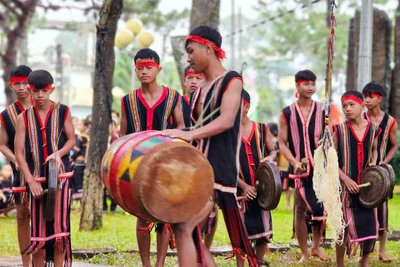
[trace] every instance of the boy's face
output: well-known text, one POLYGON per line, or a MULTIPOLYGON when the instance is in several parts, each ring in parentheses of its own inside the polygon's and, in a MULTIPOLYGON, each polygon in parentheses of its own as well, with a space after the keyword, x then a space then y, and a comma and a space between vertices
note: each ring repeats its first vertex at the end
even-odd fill
POLYGON ((364 102, 367 109, 373 109, 380 106, 380 104, 382 100, 382 96, 372 95, 364 95, 364 102))
POLYGON ((12 173, 12 169, 11 165, 7 164, 3 166, 1 170, 2 170, 2 173, 5 179, 9 179, 7 178, 11 177, 12 173))
MULTIPOLYGON (((196 42, 188 42, 190 43, 186 46, 187 58, 187 62, 188 62, 195 73, 203 73, 205 68, 205 63, 207 60, 207 54, 208 54, 206 50, 207 46, 196 42)), ((212 52, 214 53, 213 49, 212 52)))
POLYGON ((353 120, 360 116, 364 108, 364 104, 360 104, 353 100, 349 99, 342 101, 342 108, 347 120, 353 120))
POLYGON ((12 90, 16 95, 18 100, 19 99, 23 99, 29 96, 29 84, 26 80, 26 82, 18 82, 11 84, 9 84, 12 90))
MULTIPOLYGON (((159 73, 161 71, 161 67, 149 66, 141 66, 135 68, 135 71, 138 78, 142 84, 147 84, 151 83, 155 81, 156 77, 159 73)), ((136 63, 152 61, 155 62, 154 59, 138 59, 137 58, 136 63)))
POLYGON ((54 89, 54 88, 52 89, 45 89, 47 90, 41 89, 36 89, 30 90, 32 97, 34 100, 36 106, 42 106, 46 104, 49 100, 50 95, 53 93, 54 89))
MULTIPOLYGON (((186 90, 187 93, 191 93, 195 91, 204 81, 204 77, 198 74, 192 75, 194 74, 190 74, 186 76, 184 80, 184 86, 186 90)), ((192 69, 188 69, 190 70, 187 72, 193 71, 192 69)))
POLYGON ((316 82, 314 81, 306 81, 296 85, 296 88, 300 96, 304 98, 311 98, 314 94, 316 90, 316 82))

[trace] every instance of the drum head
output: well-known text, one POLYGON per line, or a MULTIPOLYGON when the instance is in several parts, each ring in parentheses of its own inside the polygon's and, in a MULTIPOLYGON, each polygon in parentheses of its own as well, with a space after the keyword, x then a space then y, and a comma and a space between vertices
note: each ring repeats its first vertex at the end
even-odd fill
POLYGON ((370 186, 360 188, 359 196, 359 200, 362 205, 367 208, 374 208, 380 206, 388 197, 391 184, 389 174, 383 167, 379 166, 370 166, 363 170, 361 174, 361 184, 370 183, 370 186))
POLYGON ((264 210, 273 210, 278 206, 280 199, 282 191, 282 187, 281 180, 278 169, 275 164, 266 162, 259 163, 259 167, 256 173, 255 180, 258 181, 257 190, 257 199, 260 207, 264 210))
POLYGON ((379 165, 384 168, 388 172, 391 184, 390 183, 390 188, 388 197, 392 194, 395 186, 395 173, 393 168, 390 164, 384 163, 383 163, 379 165))
POLYGON ((45 195, 43 217, 45 221, 52 221, 54 218, 55 209, 57 196, 58 182, 58 171, 57 164, 56 160, 52 159, 48 161, 48 185, 47 194, 45 195))
POLYGON ((135 175, 141 176, 141 180, 139 185, 140 197, 146 210, 159 221, 169 223, 178 223, 185 222, 197 214, 203 209, 213 193, 214 177, 213 169, 207 159, 201 152, 191 145, 185 142, 178 141, 161 144, 150 151, 143 159, 135 175))

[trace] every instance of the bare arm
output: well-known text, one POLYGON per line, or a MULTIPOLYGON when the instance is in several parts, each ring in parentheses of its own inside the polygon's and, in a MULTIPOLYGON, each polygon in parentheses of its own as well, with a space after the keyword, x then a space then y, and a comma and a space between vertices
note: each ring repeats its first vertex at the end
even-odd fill
MULTIPOLYGON (((359 192, 359 188, 356 182, 355 182, 343 172, 341 168, 339 168, 339 177, 342 182, 343 182, 347 189, 350 193, 354 194, 359 192)), ((335 150, 337 151, 338 147, 338 140, 336 134, 333 134, 333 141, 335 150)))
POLYGON ((389 134, 389 142, 391 145, 391 147, 386 156, 384 161, 382 162, 387 163, 388 163, 392 160, 395 155, 398 148, 396 137, 397 129, 397 122, 395 122, 395 123, 389 134))
POLYGON ((287 144, 288 144, 288 137, 287 132, 288 130, 286 122, 284 118, 282 113, 280 120, 280 127, 279 129, 278 138, 280 153, 282 153, 284 157, 288 160, 291 165, 293 166, 295 165, 297 161, 296 159, 291 152, 287 144))
POLYGON ((35 181, 30 171, 27 163, 25 157, 25 138, 26 130, 23 116, 24 112, 18 116, 17 121, 17 125, 16 134, 14 142, 16 159, 19 166, 20 170, 23 174, 26 181, 29 187, 31 193, 34 198, 40 198, 43 193, 43 188, 39 183, 35 181))
POLYGON ((0 132, 0 152, 4 154, 9 160, 15 164, 16 164, 16 159, 14 154, 8 146, 8 141, 9 141, 7 132, 3 123, 1 121, 0 132))
POLYGON ((271 160, 272 161, 276 159, 277 155, 277 153, 274 147, 272 140, 272 134, 268 131, 266 140, 265 145, 265 149, 269 152, 267 158, 268 156, 271 160))
POLYGON ((67 137, 67 140, 63 147, 58 151, 58 153, 60 157, 61 158, 72 150, 75 145, 75 136, 74 129, 73 125, 70 111, 68 110, 67 118, 66 119, 64 123, 64 131, 67 137))
POLYGON ((177 129, 181 129, 185 128, 183 116, 182 110, 181 103, 180 99, 178 99, 177 104, 173 112, 173 116, 177 125, 177 129))
POLYGON ((241 80, 237 79, 234 79, 224 93, 222 97, 222 101, 220 109, 220 115, 214 120, 208 124, 204 126, 190 132, 192 135, 192 139, 197 140, 217 135, 233 127, 237 113, 239 110, 241 104, 241 100, 242 88, 243 84, 241 80))
POLYGON ((18 163, 20 169, 23 174, 25 179, 29 185, 32 181, 34 181, 25 158, 24 152, 25 150, 25 138, 26 130, 23 116, 22 114, 18 116, 17 121, 16 134, 14 142, 15 150, 15 156, 18 163))
POLYGON ((121 104, 121 112, 120 129, 120 135, 121 137, 126 135, 127 133, 127 122, 125 109, 121 104))

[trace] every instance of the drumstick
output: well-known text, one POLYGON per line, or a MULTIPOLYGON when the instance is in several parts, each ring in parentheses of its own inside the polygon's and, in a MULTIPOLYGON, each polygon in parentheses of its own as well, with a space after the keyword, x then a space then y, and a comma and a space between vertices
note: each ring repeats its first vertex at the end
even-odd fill
POLYGON ((368 187, 372 184, 370 182, 366 182, 368 183, 365 183, 358 185, 359 188, 368 187))
POLYGON ((257 192, 257 188, 259 184, 259 182, 257 179, 255 182, 254 190, 253 188, 254 192, 257 192))
POLYGON ((308 159, 307 158, 303 158, 302 157, 301 162, 303 168, 307 168, 308 163, 308 159))

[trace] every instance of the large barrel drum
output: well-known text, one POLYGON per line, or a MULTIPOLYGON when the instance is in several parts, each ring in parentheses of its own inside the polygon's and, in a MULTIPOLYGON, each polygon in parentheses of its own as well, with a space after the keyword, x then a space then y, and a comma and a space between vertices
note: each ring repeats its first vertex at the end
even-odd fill
POLYGON ((145 131, 124 136, 113 143, 106 152, 102 161, 102 177, 105 186, 114 200, 127 212, 141 218, 155 222, 178 223, 186 221, 194 215, 200 212, 212 195, 213 190, 214 176, 212 168, 207 159, 200 151, 184 141, 164 136, 158 131, 145 131))

